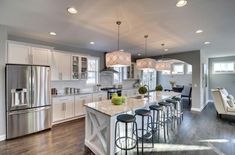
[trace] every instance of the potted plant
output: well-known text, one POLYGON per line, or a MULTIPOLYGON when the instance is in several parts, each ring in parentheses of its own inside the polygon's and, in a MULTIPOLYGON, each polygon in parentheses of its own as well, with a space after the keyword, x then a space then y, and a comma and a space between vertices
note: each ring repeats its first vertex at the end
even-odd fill
POLYGON ((157 91, 163 91, 163 89, 162 85, 157 85, 155 89, 157 91))
POLYGON ((141 94, 142 98, 144 98, 144 96, 147 92, 148 91, 146 87, 145 86, 141 86, 138 90, 139 94, 141 94))
POLYGON ((176 82, 177 81, 174 81, 170 80, 169 82, 172 88, 175 86, 176 82))

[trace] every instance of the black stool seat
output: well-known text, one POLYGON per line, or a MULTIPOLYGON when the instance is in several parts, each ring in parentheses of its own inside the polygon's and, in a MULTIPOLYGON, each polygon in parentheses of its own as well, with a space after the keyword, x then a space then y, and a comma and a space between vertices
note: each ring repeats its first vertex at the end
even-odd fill
POLYGON ((124 122, 122 123, 127 123, 134 122, 135 121, 135 117, 133 115, 127 114, 122 114, 118 116, 117 117, 117 121, 124 122))
POLYGON ((177 101, 181 101, 181 98, 179 97, 174 96, 173 98, 172 96, 172 99, 177 101))
POLYGON ((170 103, 177 104, 177 100, 172 99, 168 99, 164 101, 166 101, 166 102, 170 103))
POLYGON ((163 109, 163 107, 159 105, 152 105, 148 107, 150 108, 148 109, 153 110, 157 110, 158 111, 163 109))
POLYGON ((151 112, 149 110, 143 109, 139 109, 135 111, 135 113, 136 115, 147 116, 151 115, 151 112))
POLYGON ((159 102, 158 104, 161 106, 171 106, 171 103, 165 102, 159 102))

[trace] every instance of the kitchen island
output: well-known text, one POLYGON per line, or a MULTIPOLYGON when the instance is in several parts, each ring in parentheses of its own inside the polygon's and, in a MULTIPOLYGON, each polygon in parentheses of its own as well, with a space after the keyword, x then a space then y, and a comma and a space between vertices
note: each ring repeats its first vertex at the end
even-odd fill
POLYGON ((137 99, 137 97, 129 97, 123 105, 112 105, 111 100, 107 100, 98 102, 94 102, 85 104, 86 108, 86 113, 85 132, 86 130, 85 139, 85 145, 92 151, 96 154, 99 155, 114 155, 117 150, 115 147, 114 136, 116 117, 120 114, 127 113, 134 114, 135 109, 144 108, 148 108, 149 105, 154 104, 155 104, 160 101, 170 98, 174 96, 180 96, 180 93, 170 92, 150 92, 150 97, 148 98, 141 99, 137 99))

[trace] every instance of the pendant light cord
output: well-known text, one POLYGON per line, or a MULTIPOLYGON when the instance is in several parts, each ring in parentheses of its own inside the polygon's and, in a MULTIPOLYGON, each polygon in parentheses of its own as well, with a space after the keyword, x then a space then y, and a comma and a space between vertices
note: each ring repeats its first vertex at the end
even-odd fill
POLYGON ((119 44, 120 40, 119 42, 120 33, 120 29, 121 21, 117 21, 116 23, 118 26, 118 49, 117 49, 119 52, 119 44))
POLYGON ((147 57, 147 41, 148 35, 146 35, 144 36, 145 40, 145 57, 147 57))

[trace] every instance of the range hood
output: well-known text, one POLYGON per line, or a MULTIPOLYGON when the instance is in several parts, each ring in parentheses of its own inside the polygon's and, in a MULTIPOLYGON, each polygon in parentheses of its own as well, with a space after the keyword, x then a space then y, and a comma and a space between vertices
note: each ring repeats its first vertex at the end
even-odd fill
POLYGON ((120 73, 112 68, 108 67, 109 68, 106 67, 99 72, 104 73, 120 73))
MULTIPOLYGON (((119 73, 119 72, 115 70, 111 67, 106 67, 99 72, 101 73, 109 73, 107 74, 119 73)), ((105 52, 104 55, 104 66, 106 66, 106 53, 108 52, 105 52)))

